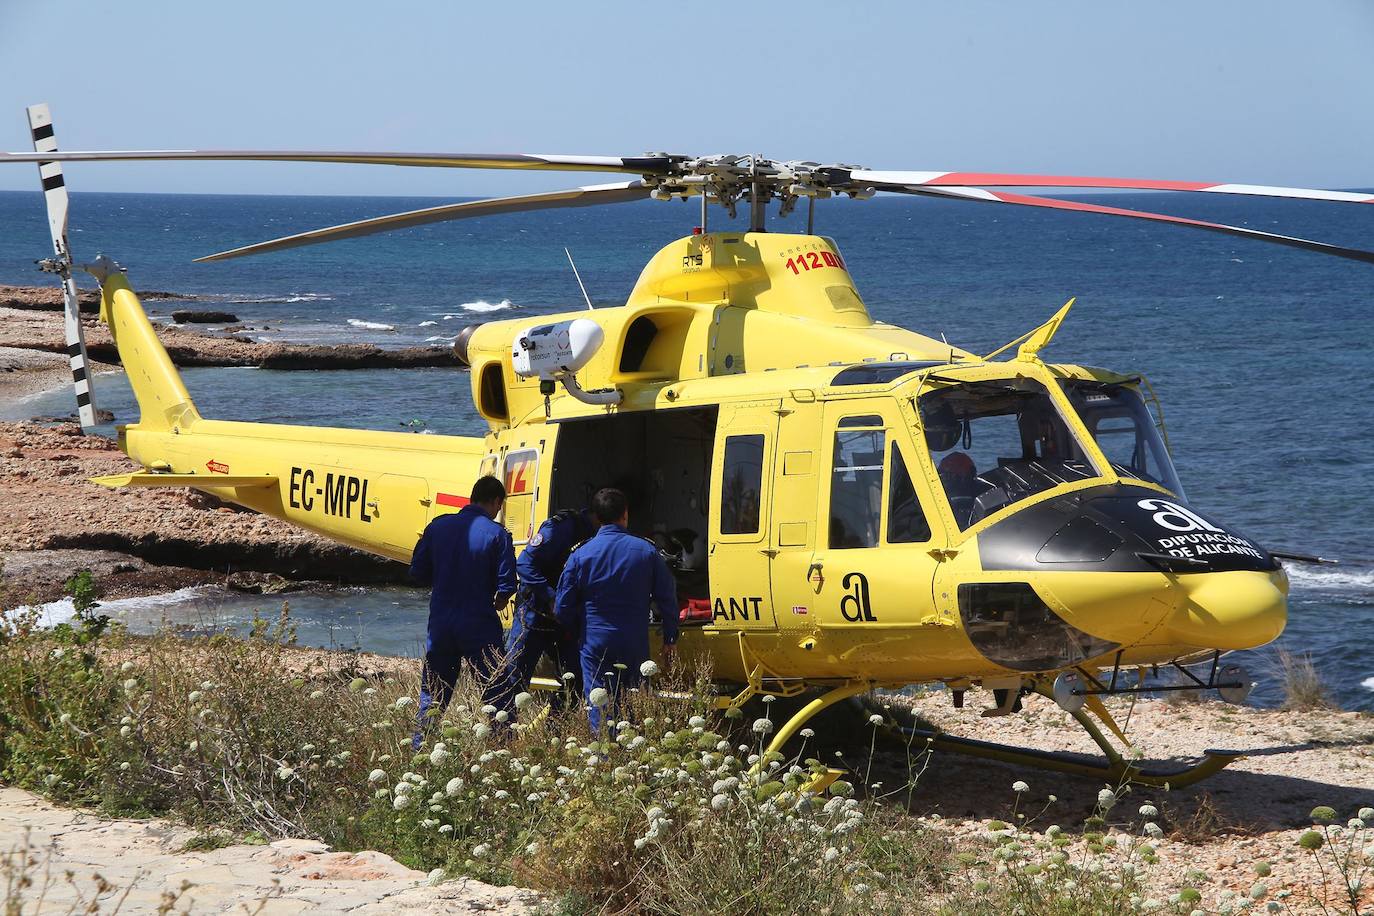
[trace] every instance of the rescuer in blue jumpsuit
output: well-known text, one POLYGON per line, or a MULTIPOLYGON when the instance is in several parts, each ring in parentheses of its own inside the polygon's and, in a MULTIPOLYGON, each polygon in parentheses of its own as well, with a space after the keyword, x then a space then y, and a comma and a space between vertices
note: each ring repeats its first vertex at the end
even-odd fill
POLYGON ((613 697, 640 682, 640 665, 649 658, 649 603, 652 598, 661 612, 664 646, 663 659, 665 668, 671 664, 678 633, 678 610, 674 579, 655 546, 628 531, 628 504, 622 491, 604 488, 593 497, 592 512, 601 526, 595 535, 572 553, 560 579, 556 602, 556 617, 563 626, 584 631, 581 659, 585 695, 589 702, 589 719, 593 732, 600 731, 604 711, 590 702, 592 692, 599 687, 608 690, 613 697))
POLYGON ((507 641, 507 661, 513 690, 528 690, 530 681, 541 658, 546 654, 553 660, 556 678, 570 671, 574 676, 573 682, 567 686, 575 696, 581 696, 580 633, 566 628, 553 616, 558 583, 569 556, 575 547, 593 535, 598 526, 589 510, 564 510, 552 516, 543 523, 518 558, 516 564, 520 587, 517 597, 517 606, 507 641))
POLYGON ((504 485, 493 476, 480 477, 472 487, 470 503, 456 513, 439 516, 429 523, 414 549, 410 572, 415 581, 432 587, 417 725, 412 746, 419 748, 425 728, 440 717, 450 700, 462 665, 465 661, 483 688, 483 703, 508 709, 512 693, 501 666, 503 628, 498 611, 517 590, 516 567, 511 534, 493 519, 500 513, 506 497, 504 485), (432 721, 429 717, 431 705, 437 705, 432 721))

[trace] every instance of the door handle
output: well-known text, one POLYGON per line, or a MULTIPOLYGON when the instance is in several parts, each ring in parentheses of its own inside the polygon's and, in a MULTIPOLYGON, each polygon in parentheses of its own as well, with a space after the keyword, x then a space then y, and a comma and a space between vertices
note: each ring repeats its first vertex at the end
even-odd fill
POLYGON ((823 563, 818 561, 813 561, 808 568, 806 578, 808 582, 814 582, 813 588, 816 593, 819 594, 824 584, 823 563))
POLYGON ((763 548, 758 551, 769 559, 774 558, 778 555, 779 551, 775 549, 767 548, 763 548))

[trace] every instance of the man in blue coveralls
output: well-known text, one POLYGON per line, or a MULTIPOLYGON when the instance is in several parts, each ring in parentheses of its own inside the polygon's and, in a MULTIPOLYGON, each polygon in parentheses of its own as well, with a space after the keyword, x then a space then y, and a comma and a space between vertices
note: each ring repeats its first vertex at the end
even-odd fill
POLYGON ((518 558, 516 564, 520 587, 517 604, 507 642, 507 661, 513 690, 527 690, 540 659, 547 653, 554 663, 556 678, 571 672, 574 680, 565 686, 573 691, 573 697, 582 695, 579 657, 580 633, 563 627, 554 616, 554 606, 559 580, 572 550, 595 533, 597 524, 590 510, 564 510, 553 515, 543 523, 518 558))
POLYGON ((469 504, 456 513, 439 516, 429 523, 414 550, 410 572, 415 581, 432 587, 417 725, 412 745, 418 750, 424 729, 441 716, 451 698, 462 664, 466 662, 483 689, 483 703, 505 708, 509 705, 511 693, 498 667, 502 652, 503 627, 498 613, 517 589, 516 567, 511 534, 494 519, 502 509, 506 495, 504 485, 494 476, 483 476, 474 483, 469 504), (431 705, 437 705, 431 719, 431 705))
POLYGON ((649 659, 649 600, 656 602, 662 619, 664 668, 670 666, 678 634, 678 611, 674 579, 656 548, 649 542, 628 532, 628 505, 625 495, 617 489, 602 489, 594 495, 591 511, 601 526, 595 535, 572 553, 560 580, 556 601, 556 617, 564 627, 584 630, 581 663, 592 731, 600 732, 604 711, 589 700, 597 687, 607 689, 613 697, 640 682, 640 665, 649 659))

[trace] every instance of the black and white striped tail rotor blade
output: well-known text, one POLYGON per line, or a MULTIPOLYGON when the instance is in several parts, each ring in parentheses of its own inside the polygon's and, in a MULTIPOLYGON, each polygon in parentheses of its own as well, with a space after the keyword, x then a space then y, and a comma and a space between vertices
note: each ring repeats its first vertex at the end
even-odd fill
POLYGON ((198 262, 217 261, 364 236, 421 225, 507 213, 591 206, 648 199, 653 189, 643 181, 635 180, 520 196, 471 201, 410 211, 322 228, 258 243, 197 258, 198 262))
POLYGON ((1261 241, 1368 263, 1374 263, 1374 252, 1231 225, 1065 199, 1049 198, 971 187, 947 187, 876 185, 877 190, 889 192, 1022 206, 1123 217, 1179 226, 1261 241))
MULTIPOLYGON (((87 354, 79 309, 79 295, 72 273, 72 259, 67 239, 69 198, 60 161, 38 159, 38 164, 48 217, 55 258, 43 265, 60 277, 64 295, 64 324, 66 347, 72 373, 81 428, 86 429, 96 425, 96 413, 87 354)), ((34 148, 38 156, 55 153, 57 148, 50 109, 45 103, 28 107, 27 112, 34 148)))

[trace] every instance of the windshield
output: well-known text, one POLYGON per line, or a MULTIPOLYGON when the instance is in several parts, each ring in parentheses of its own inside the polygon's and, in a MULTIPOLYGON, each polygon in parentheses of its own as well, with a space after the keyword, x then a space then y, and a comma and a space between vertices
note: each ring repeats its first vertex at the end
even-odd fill
POLYGON ((1068 380, 1064 384, 1065 390, 1084 424, 1093 435, 1099 447, 1120 475, 1160 484, 1179 497, 1185 496, 1164 443, 1152 416, 1138 391, 1128 386, 1107 384, 1093 381, 1068 380))
POLYGON ((1081 446, 1061 416, 1044 386, 1032 380, 1016 379, 961 384, 923 395, 918 401, 925 439, 958 525, 964 529, 1000 509, 1061 484, 1098 476, 1081 446))

